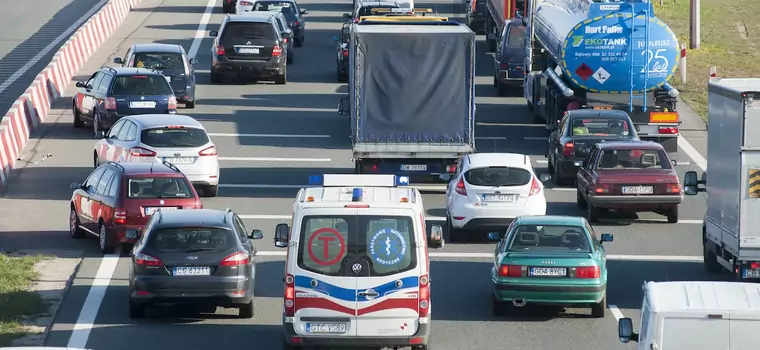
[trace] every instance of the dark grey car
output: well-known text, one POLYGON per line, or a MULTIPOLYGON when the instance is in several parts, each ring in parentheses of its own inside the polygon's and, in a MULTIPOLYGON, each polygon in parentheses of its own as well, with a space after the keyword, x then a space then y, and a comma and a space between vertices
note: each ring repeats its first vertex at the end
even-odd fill
POLYGON ((148 306, 160 304, 196 304, 238 308, 240 318, 250 318, 254 316, 255 262, 256 249, 252 240, 264 238, 260 230, 247 231, 241 219, 231 210, 188 209, 169 211, 161 210, 153 214, 142 235, 133 248, 131 260, 129 286, 129 316, 135 318, 144 317, 148 306))
POLYGON ((493 84, 496 89, 499 96, 506 96, 510 93, 510 89, 522 87, 525 73, 524 69, 525 49, 524 49, 526 33, 526 28, 519 19, 512 19, 505 22, 504 28, 497 41, 497 47, 498 51, 494 54, 494 73, 493 84))

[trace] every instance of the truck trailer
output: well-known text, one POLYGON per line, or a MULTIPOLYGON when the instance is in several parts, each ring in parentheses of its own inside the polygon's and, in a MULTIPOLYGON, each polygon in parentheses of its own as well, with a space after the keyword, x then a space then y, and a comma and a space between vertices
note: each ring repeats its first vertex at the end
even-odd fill
POLYGON ((708 192, 707 207, 702 226, 704 268, 712 272, 727 270, 739 280, 760 281, 760 206, 760 138, 756 135, 760 134, 760 78, 713 78, 708 84, 708 157, 707 172, 699 180, 696 171, 687 171, 683 182, 685 195, 696 195, 700 192, 708 192), (707 183, 707 174, 711 180, 707 183))
POLYGON ((546 129, 552 131, 567 110, 581 108, 626 110, 635 125, 641 140, 660 142, 668 153, 676 153, 680 122, 677 107, 678 91, 668 83, 676 71, 680 56, 679 43, 671 28, 655 16, 650 0, 624 0, 604 2, 589 0, 531 0, 527 15, 523 20, 527 28, 524 93, 528 109, 532 110, 536 119, 545 122, 546 129))
POLYGON ((341 98, 338 108, 339 115, 348 116, 356 174, 392 174, 410 176, 414 182, 440 181, 440 175, 454 172, 457 160, 464 155, 475 151, 474 125, 475 121, 475 91, 474 87, 475 35, 467 26, 451 21, 441 21, 437 18, 430 21, 408 21, 394 22, 366 20, 352 25, 349 53, 348 97, 341 98))

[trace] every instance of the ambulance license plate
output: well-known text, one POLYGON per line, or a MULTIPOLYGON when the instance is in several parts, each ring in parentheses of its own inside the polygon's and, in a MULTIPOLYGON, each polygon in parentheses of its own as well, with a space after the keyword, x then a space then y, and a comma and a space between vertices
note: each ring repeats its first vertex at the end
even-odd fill
POLYGON ((306 333, 313 334, 339 334, 346 333, 346 324, 342 323, 306 323, 306 333))

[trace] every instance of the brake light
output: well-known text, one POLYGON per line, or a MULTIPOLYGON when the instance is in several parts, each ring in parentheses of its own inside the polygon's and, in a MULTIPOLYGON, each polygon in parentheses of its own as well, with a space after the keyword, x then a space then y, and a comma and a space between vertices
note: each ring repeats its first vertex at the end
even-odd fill
POLYGON ((293 22, 294 27, 295 26, 299 26, 299 20, 298 22, 297 20, 293 22))
POLYGON ((499 66, 500 69, 506 69, 508 68, 508 64, 506 63, 500 63, 499 66))
POLYGON ((760 263, 756 262, 750 262, 750 268, 754 270, 759 269, 760 269, 760 263))
POLYGON ((539 182, 535 176, 533 176, 532 179, 531 186, 529 194, 529 196, 533 196, 539 194, 541 190, 541 188, 539 182))
POLYGON ((151 157, 156 156, 156 153, 150 150, 140 147, 135 147, 131 149, 130 150, 130 155, 134 157, 151 157))
POLYGON ((574 268, 575 278, 579 278, 592 279, 600 278, 600 270, 599 266, 585 266, 583 267, 578 267, 574 268))
POLYGON ((167 129, 182 129, 185 127, 181 126, 166 126, 167 129))
POLYGON ((349 205, 345 205, 344 208, 369 208, 371 207, 367 204, 347 204, 349 205))
POLYGON ((222 45, 218 45, 216 48, 216 54, 219 55, 224 55, 226 54, 225 49, 222 45))
POLYGON ((218 155, 218 152, 214 145, 204 149, 198 152, 199 156, 214 156, 218 155))
POLYGON ((141 253, 139 253, 135 255, 135 260, 136 264, 144 266, 148 266, 157 267, 162 265, 162 261, 159 259, 150 255, 141 253))
POLYGON ((142 75, 140 76, 131 76, 131 78, 136 79, 146 79, 149 77, 147 76, 142 75))
POLYGON ((504 277, 525 277, 527 269, 527 267, 518 265, 500 265, 498 272, 499 276, 504 277))
POLYGON ((596 185, 594 189, 594 192, 598 194, 609 193, 611 192, 610 187, 610 185, 606 184, 602 184, 600 185, 596 185))
POLYGON ((467 193, 463 179, 460 179, 458 183, 456 185, 455 190, 458 194, 463 195, 467 195, 467 193))
POLYGON ((642 154, 643 156, 643 152, 639 150, 633 150, 630 152, 630 156, 634 158, 639 158, 642 154))
POLYGON ((173 110, 171 109, 176 110, 177 108, 177 100, 175 96, 170 96, 168 100, 168 109, 173 110))
POLYGON ((661 126, 660 128, 659 126, 658 133, 661 134, 678 134, 678 127, 669 127, 661 126))
POLYGON ((238 252, 233 254, 229 255, 223 259, 220 265, 223 266, 229 266, 227 267, 234 266, 247 265, 250 260, 250 254, 242 252, 238 252))
POLYGON ((345 49, 343 51, 342 49, 342 54, 344 57, 348 57, 349 55, 349 51, 345 49))
POLYGON ((449 173, 454 173, 456 170, 457 165, 456 164, 452 164, 447 166, 447 170, 445 170, 449 173))
POLYGON ((667 185, 667 192, 672 193, 679 193, 681 192, 681 188, 680 183, 672 183, 667 185))
POLYGON ((126 212, 122 210, 117 209, 114 213, 113 219, 113 223, 117 225, 122 225, 126 224, 126 212))
POLYGON ((272 57, 280 57, 282 53, 282 48, 278 45, 273 46, 272 57))
POLYGON ((569 141, 571 142, 566 142, 563 146, 563 156, 573 156, 575 152, 575 146, 573 141, 569 141))
POLYGON ((428 275, 422 275, 419 279, 418 303, 419 307, 419 317, 428 317, 430 309, 430 291, 429 280, 428 275))
POLYGON ((104 108, 107 110, 115 110, 117 109, 116 105, 116 101, 114 97, 106 97, 105 99, 104 108))
POLYGON ((285 317, 293 317, 295 312, 295 301, 294 278, 291 274, 287 274, 285 278, 285 288, 284 299, 285 317))

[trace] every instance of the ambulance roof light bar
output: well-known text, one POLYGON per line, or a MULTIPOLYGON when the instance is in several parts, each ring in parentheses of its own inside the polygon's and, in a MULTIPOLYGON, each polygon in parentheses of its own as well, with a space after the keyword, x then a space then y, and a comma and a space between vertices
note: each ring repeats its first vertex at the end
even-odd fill
POLYGON ((313 186, 332 187, 388 187, 409 186, 409 176, 404 176, 373 174, 360 175, 352 174, 326 174, 324 175, 313 175, 309 177, 309 185, 313 186))

